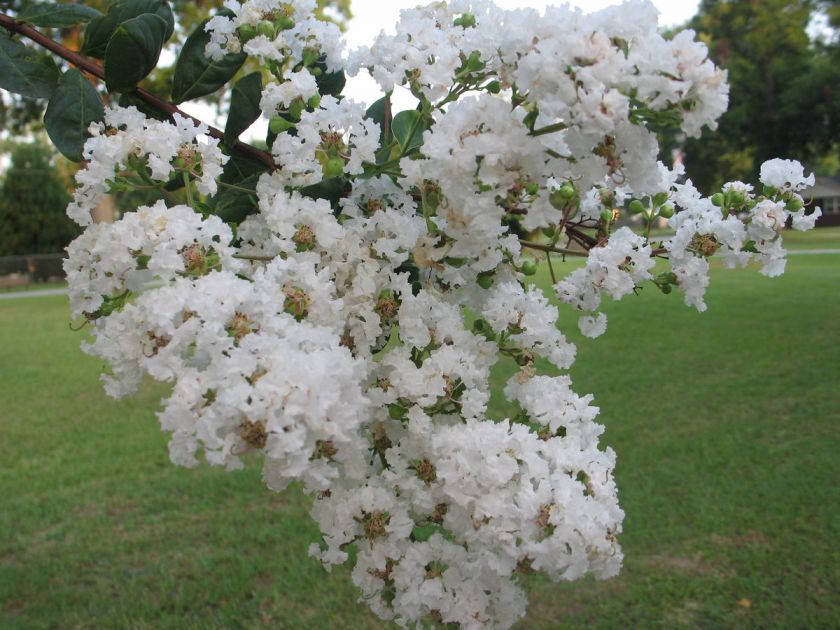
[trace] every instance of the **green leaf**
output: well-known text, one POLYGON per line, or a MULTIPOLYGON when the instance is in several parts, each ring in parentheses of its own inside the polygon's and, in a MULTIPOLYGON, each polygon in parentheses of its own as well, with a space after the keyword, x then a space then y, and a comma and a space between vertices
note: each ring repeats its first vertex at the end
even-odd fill
POLYGON ((371 119, 381 127, 384 128, 387 114, 385 106, 387 100, 391 95, 391 91, 387 95, 379 99, 369 106, 365 114, 365 118, 371 119))
POLYGON ((81 161, 84 144, 88 136, 88 127, 91 122, 104 120, 104 107, 98 92, 91 84, 77 69, 70 69, 62 75, 48 105, 44 118, 45 127, 52 142, 60 152, 73 161, 81 161))
POLYGON ((247 193, 236 189, 225 189, 216 197, 212 206, 214 214, 218 216, 225 222, 238 224, 248 216, 258 211, 256 188, 260 175, 254 174, 236 184, 238 187, 247 189, 254 192, 247 193))
POLYGON ((81 52, 85 55, 104 59, 109 41, 116 30, 123 23, 144 14, 156 14, 166 22, 167 28, 163 38, 166 42, 174 32, 174 17, 168 3, 163 0, 117 0, 109 9, 108 14, 91 19, 85 31, 85 40, 81 52))
POLYGON ((345 187, 345 181, 341 178, 327 178, 316 184, 304 187, 300 189, 300 193, 304 196, 313 199, 323 199, 327 200, 333 205, 343 196, 345 187))
POLYGON ((317 71, 316 84, 321 95, 331 95, 337 97, 340 95, 346 83, 346 77, 343 71, 328 73, 324 55, 323 55, 313 64, 312 69, 317 71))
POLYGON ((423 133, 426 129, 427 125, 425 121, 421 120, 421 113, 415 110, 408 110, 398 113, 393 119, 391 129, 393 135, 400 145, 403 154, 412 149, 423 145, 423 133))
POLYGON ((230 53, 217 62, 205 56, 204 49, 211 36, 205 30, 206 20, 187 38, 176 65, 173 83, 172 99, 175 104, 211 94, 227 83, 237 72, 243 64, 247 56, 245 53, 230 53))
POLYGON ((237 185, 241 182, 254 175, 260 175, 268 170, 266 165, 262 162, 240 154, 234 151, 225 165, 219 181, 223 183, 237 185))
POLYGON ((17 20, 41 27, 62 28, 73 26, 82 23, 87 23, 92 19, 102 15, 97 9, 80 4, 39 3, 28 6, 17 16, 17 20))
POLYGON ((131 92, 157 65, 168 28, 164 19, 155 14, 146 13, 126 21, 119 25, 110 39, 105 54, 105 70, 106 86, 109 92, 131 92))
POLYGON ((59 72, 52 58, 41 54, 37 51, 16 41, 4 31, 0 34, 0 88, 28 97, 39 98, 49 98, 58 83, 59 77, 59 72))
POLYGON ((225 141, 228 145, 234 145, 241 134, 250 127, 261 115, 260 103, 262 88, 262 76, 260 72, 254 72, 239 80, 233 88, 229 113, 224 133, 225 141))
POLYGON ((340 71, 335 73, 328 73, 324 72, 320 76, 316 77, 316 84, 321 95, 331 95, 336 97, 340 95, 346 83, 346 77, 344 71, 340 71))

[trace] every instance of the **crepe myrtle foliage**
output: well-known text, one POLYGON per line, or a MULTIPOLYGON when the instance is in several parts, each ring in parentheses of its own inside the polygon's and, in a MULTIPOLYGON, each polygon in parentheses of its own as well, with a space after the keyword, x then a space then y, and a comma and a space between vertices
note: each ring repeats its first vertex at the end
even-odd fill
POLYGON ((756 263, 763 275, 778 276, 786 267, 781 228, 811 229, 820 211, 806 214, 800 191, 814 180, 797 163, 779 159, 763 164, 760 190, 736 181, 706 199, 680 173, 657 162, 657 131, 672 126, 693 137, 714 126, 727 105, 727 77, 708 60, 706 47, 687 30, 666 41, 657 31, 657 12, 648 1, 636 0, 589 15, 568 7, 506 11, 482 0, 441 2, 403 12, 394 35, 381 34, 367 47, 346 51, 337 26, 313 18, 314 1, 232 0, 188 37, 178 57, 171 92, 175 104, 223 89, 248 58, 261 68, 233 83, 225 130, 212 129, 138 87, 173 32, 173 14, 163 0, 119 0, 103 15, 80 4, 36 5, 2 23, 0 85, 9 90, 48 101, 45 127, 61 152, 82 162, 68 215, 86 229, 67 249, 72 316, 91 325, 93 338, 83 349, 108 363, 104 389, 114 398, 132 393, 145 374, 173 385, 158 414, 174 463, 195 467, 199 459, 237 470, 245 454, 261 459, 265 483, 277 492, 296 480, 313 498, 312 513, 322 537, 308 552, 329 568, 353 558, 352 579, 375 614, 400 624, 508 628, 527 612, 521 576, 539 571, 556 580, 615 576, 621 567, 622 513, 613 476, 615 452, 600 447, 593 396, 574 393, 569 376, 541 374, 539 357, 564 372, 574 363, 576 348, 560 331, 556 304, 526 280, 543 258, 553 278, 553 297, 579 311, 576 324, 590 338, 606 331, 602 297, 621 299, 646 286, 682 294, 686 303, 702 311, 712 255, 729 268, 756 263), (138 188, 160 191, 161 199, 110 224, 92 224, 90 211, 106 194, 138 188), (502 393, 519 411, 509 419, 489 417, 490 371, 501 360, 519 366, 502 393), (368 108, 341 96, 346 74, 370 73, 386 95, 368 108), (81 52, 70 51, 33 28, 87 22, 81 52), (261 117, 269 120, 266 152, 240 142, 238 136, 261 117), (408 88, 418 102, 414 109, 392 112, 390 93, 408 88), (559 278, 551 259, 585 256, 585 263, 559 278), (647 237, 615 224, 627 215, 642 215, 647 237), (675 235, 651 239, 649 228, 657 218, 666 218, 675 235))

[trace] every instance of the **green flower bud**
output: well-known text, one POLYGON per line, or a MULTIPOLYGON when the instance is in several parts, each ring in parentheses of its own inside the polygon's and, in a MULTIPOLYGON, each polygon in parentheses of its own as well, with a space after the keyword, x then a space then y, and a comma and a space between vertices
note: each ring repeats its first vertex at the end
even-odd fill
POLYGON ((275 116, 270 119, 269 124, 269 129, 271 133, 278 134, 282 133, 294 127, 294 123, 291 122, 284 118, 280 116, 275 116))
POLYGON ((316 94, 308 99, 307 103, 307 107, 313 109, 317 108, 320 104, 321 100, 321 94, 316 94))
POLYGON ((601 221, 607 224, 611 224, 613 220, 613 213, 611 209, 606 209, 601 212, 600 217, 601 221))
POLYGON ((238 32, 239 39, 242 43, 246 43, 252 39, 257 36, 257 29, 252 25, 246 24, 239 27, 238 32))
POLYGON ((723 207, 725 202, 725 196, 721 193, 715 193, 711 198, 711 203, 717 207, 723 207))
POLYGON ((631 214, 639 214, 645 212, 646 208, 644 204, 639 200, 634 200, 629 204, 628 209, 631 214))
POLYGON ((460 26, 464 28, 471 28, 476 26, 476 18, 474 14, 470 13, 465 13, 460 17, 455 19, 453 23, 456 26, 460 26))
POLYGON ((339 177, 343 175, 344 169, 344 161, 340 158, 330 158, 325 164, 323 168, 323 173, 325 178, 339 177))
POLYGON ((530 261, 526 261, 521 266, 520 270, 524 275, 529 276, 534 276, 537 272, 537 268, 536 264, 530 261))
POLYGON ((534 182, 526 184, 525 189, 526 193, 530 195, 536 195, 539 191, 539 184, 534 182))
POLYGON ((564 199, 569 200, 575 196, 576 192, 574 185, 570 182, 565 182, 559 189, 560 194, 564 199))
POLYGON ((304 104, 301 99, 296 99, 289 105, 289 117, 299 121, 304 108, 304 104))
POLYGON ((274 25, 278 31, 287 30, 292 29, 295 25, 295 21, 289 16, 283 15, 275 20, 274 25))
POLYGON ((499 81, 492 81, 486 85, 487 92, 494 94, 498 94, 501 90, 501 85, 499 81))
POLYGON ((675 210, 673 206, 669 204, 666 204, 661 207, 659 211, 660 216, 667 219, 671 218, 674 214, 675 210))
POLYGON ((466 69, 471 72, 476 72, 481 70, 485 68, 486 64, 481 60, 479 51, 473 51, 469 56, 465 65, 466 69))
POLYGON ((552 206, 558 210, 562 210, 565 206, 567 201, 561 194, 559 190, 553 190, 549 196, 549 201, 552 206))
POLYGON ((388 410, 390 418, 394 420, 400 420, 406 415, 407 411, 405 408, 397 403, 393 403, 388 405, 388 410))
POLYGON ((654 195, 653 200, 653 205, 657 207, 661 206, 667 202, 668 198, 668 193, 662 192, 654 195))
POLYGON ((477 277, 477 282, 480 287, 484 289, 490 289, 493 284, 493 274, 479 274, 477 277))
POLYGON ((786 203, 786 209, 791 212, 796 212, 800 211, 804 207, 804 203, 800 196, 794 196, 786 203))
POLYGON ((275 28, 273 23, 267 20, 261 20, 257 25, 256 30, 258 35, 266 37, 270 39, 274 39, 275 35, 275 28))

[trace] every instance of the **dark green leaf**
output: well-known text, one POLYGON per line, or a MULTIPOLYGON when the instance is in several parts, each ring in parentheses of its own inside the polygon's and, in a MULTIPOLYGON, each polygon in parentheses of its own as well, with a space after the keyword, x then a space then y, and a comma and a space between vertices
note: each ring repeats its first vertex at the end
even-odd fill
POLYGON ((214 61, 205 56, 204 49, 211 36, 205 30, 206 20, 187 38, 176 65, 173 83, 172 99, 175 104, 211 94, 227 83, 236 73, 242 65, 247 57, 245 53, 229 54, 219 61, 214 61))
POLYGON ((38 98, 49 98, 55 88, 59 78, 59 72, 52 58, 41 54, 37 51, 14 40, 4 30, 0 34, 0 88, 29 97, 38 98))
POLYGON ((301 188, 300 193, 304 196, 314 199, 324 199, 330 201, 331 204, 335 204, 343 195, 345 187, 345 181, 341 178, 328 178, 316 184, 301 188))
POLYGON ((346 83, 346 77, 343 71, 341 71, 334 73, 327 73, 325 72, 316 78, 316 83, 320 94, 325 95, 339 96, 341 93, 346 83))
POLYGON ((48 105, 44 118, 45 127, 50 138, 59 151, 73 161, 81 161, 83 147, 88 135, 87 129, 91 122, 104 120, 104 107, 99 94, 89 81, 83 77, 77 69, 70 69, 62 75, 48 105))
POLYGON ((64 28, 87 22, 102 15, 97 9, 80 4, 73 4, 40 3, 27 6, 17 17, 17 20, 41 27, 64 28))
POLYGON ((219 180, 224 183, 237 185, 241 182, 254 175, 259 175, 267 171, 267 166, 261 162, 234 152, 224 167, 223 172, 219 180))
POLYGON ((393 118, 391 128, 392 133, 404 153, 423 144, 423 132, 427 129, 427 124, 421 118, 420 112, 413 110, 407 110, 399 113, 393 118))
POLYGON ((131 19, 147 13, 159 15, 166 22, 167 26, 164 36, 164 42, 168 40, 174 32, 174 17, 168 3, 163 0, 117 0, 109 9, 108 14, 91 19, 85 31, 85 41, 81 52, 86 55, 98 58, 104 58, 109 41, 119 25, 131 19))
POLYGON ((262 76, 260 72, 254 72, 239 80, 233 88, 230 108, 225 130, 225 142, 229 145, 235 144, 240 135, 250 127, 252 123, 258 119, 261 113, 260 102, 262 87, 262 76))
POLYGON ((223 221, 238 224, 248 216, 257 212, 258 208, 256 198, 256 186, 260 175, 255 174, 236 184, 240 188, 244 188, 255 192, 247 193, 237 189, 223 188, 221 193, 217 196, 213 204, 213 213, 220 217, 223 221))
POLYGON ((126 21, 119 25, 110 39, 105 54, 105 70, 106 86, 109 92, 125 92, 133 90, 156 66, 163 46, 168 26, 164 19, 155 14, 146 13, 126 21))
POLYGON ((386 118, 390 119, 390 112, 386 112, 386 101, 391 97, 391 91, 387 95, 379 99, 369 106, 364 117, 374 121, 384 129, 386 118))
POLYGON ((323 56, 314 64, 313 69, 319 69, 320 73, 316 78, 316 82, 320 95, 331 95, 337 97, 340 95, 346 83, 346 77, 343 71, 328 73, 326 64, 323 56))

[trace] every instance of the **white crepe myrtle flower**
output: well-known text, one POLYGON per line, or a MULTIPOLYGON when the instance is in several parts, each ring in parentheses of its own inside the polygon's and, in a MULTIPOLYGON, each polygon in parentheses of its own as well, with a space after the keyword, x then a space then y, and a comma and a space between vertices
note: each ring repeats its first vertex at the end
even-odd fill
POLYGON ((203 138, 207 131, 206 125, 195 125, 193 121, 177 114, 173 115, 174 123, 150 119, 133 107, 110 106, 106 109, 104 123, 92 123, 89 129, 91 136, 86 142, 82 152, 87 166, 76 173, 77 189, 67 211, 68 216, 84 227, 92 222, 90 211, 104 199, 117 175, 128 167, 130 159, 143 161, 142 167, 151 179, 166 182, 174 172, 173 161, 179 159, 196 174, 199 192, 213 195, 217 190, 217 181, 228 158, 219 148, 217 139, 203 138))

